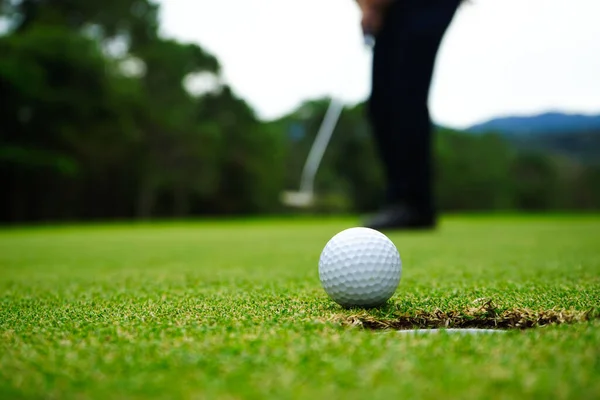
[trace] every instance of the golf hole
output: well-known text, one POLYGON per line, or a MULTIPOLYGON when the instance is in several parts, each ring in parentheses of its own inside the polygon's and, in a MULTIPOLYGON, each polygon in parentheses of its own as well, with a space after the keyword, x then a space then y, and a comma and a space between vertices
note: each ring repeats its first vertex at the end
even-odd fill
POLYGON ((465 328, 453 328, 447 329, 416 329, 394 330, 382 331, 388 333, 393 333, 409 335, 410 334, 417 335, 440 334, 440 333, 447 334, 472 335, 489 334, 495 334, 506 333, 506 330, 494 329, 481 329, 471 328, 473 329, 465 328))
POLYGON ((350 315, 340 314, 334 316, 330 319, 344 326, 389 333, 422 335, 439 333, 456 334, 472 334, 470 335, 505 333, 509 331, 520 331, 556 325, 582 323, 600 318, 600 313, 593 310, 553 309, 534 310, 526 308, 502 308, 488 300, 475 306, 458 309, 425 311, 421 310, 390 312, 386 317, 379 317, 366 310, 350 315))

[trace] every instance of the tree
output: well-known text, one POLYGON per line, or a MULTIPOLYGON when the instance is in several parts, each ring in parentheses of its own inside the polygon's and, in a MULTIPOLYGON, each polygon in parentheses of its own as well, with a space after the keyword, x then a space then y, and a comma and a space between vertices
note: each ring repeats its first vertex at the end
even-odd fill
POLYGON ((209 203, 213 212, 221 214, 231 214, 265 212, 276 210, 278 206, 279 195, 282 189, 283 175, 283 144, 281 132, 270 125, 265 125, 258 120, 250 106, 244 101, 236 96, 228 86, 224 86, 220 92, 205 96, 198 104, 200 118, 213 119, 220 129, 216 158, 220 172, 216 189, 209 203))
POLYGON ((115 65, 105 58, 97 43, 85 37, 71 35, 70 31, 59 27, 41 27, 19 34, 0 38, 0 52, 5 55, 0 61, 0 98, 4 107, 0 108, 2 131, 0 142, 3 169, 8 179, 11 196, 9 209, 16 219, 27 213, 40 216, 65 213, 58 211, 74 191, 71 184, 73 179, 88 179, 90 173, 112 163, 117 163, 125 154, 128 143, 135 139, 137 131, 130 111, 136 102, 136 84, 121 76, 115 65), (46 196, 35 195, 43 190, 46 196))
POLYGON ((511 168, 511 175, 514 186, 514 199, 516 207, 522 210, 548 210, 553 209, 556 205, 556 194, 559 187, 558 174, 551 158, 545 155, 536 153, 522 153, 517 156, 511 168))
POLYGON ((436 172, 435 179, 438 204, 441 210, 491 210, 504 209, 510 207, 509 174, 512 156, 509 146, 500 138, 494 135, 488 135, 474 136, 446 129, 439 129, 436 142, 435 151, 436 172))
POLYGON ((160 39, 136 48, 136 54, 144 63, 144 72, 141 78, 142 92, 145 99, 142 117, 139 122, 143 133, 143 139, 137 151, 139 162, 137 168, 140 179, 136 210, 139 217, 146 218, 153 216, 159 197, 168 193, 171 214, 182 216, 188 214, 191 208, 191 195, 205 189, 198 183, 203 174, 214 174, 211 163, 207 161, 214 147, 213 132, 208 119, 202 121, 197 114, 197 100, 186 90, 185 81, 189 75, 204 72, 219 74, 219 65, 215 57, 205 52, 197 45, 183 44, 173 40, 160 39))

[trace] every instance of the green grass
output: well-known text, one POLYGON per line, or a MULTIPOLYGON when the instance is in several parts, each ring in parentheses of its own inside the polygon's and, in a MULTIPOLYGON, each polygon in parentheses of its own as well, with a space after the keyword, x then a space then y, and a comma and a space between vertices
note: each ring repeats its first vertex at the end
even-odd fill
POLYGON ((328 238, 356 221, 342 219, 278 221, 205 222, 4 229, 0 233, 0 398, 112 399, 129 398, 257 399, 470 398, 503 399, 526 398, 589 399, 600 398, 600 216, 479 217, 447 217, 437 232, 389 233, 399 250, 403 261, 403 275, 399 289, 387 306, 373 310, 344 310, 328 299, 321 288, 316 270, 319 255, 328 238), (509 315, 518 315, 505 326, 513 329, 498 335, 462 336, 451 335, 407 336, 379 328, 395 327, 467 326, 491 325, 509 315), (544 314, 559 317, 544 321, 544 314))

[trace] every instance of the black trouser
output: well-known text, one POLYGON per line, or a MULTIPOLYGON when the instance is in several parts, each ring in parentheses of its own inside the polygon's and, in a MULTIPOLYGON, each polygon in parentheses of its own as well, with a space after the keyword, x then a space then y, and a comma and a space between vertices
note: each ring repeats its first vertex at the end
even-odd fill
POLYGON ((387 202, 392 203, 404 203, 432 216, 434 212, 432 180, 432 126, 428 106, 430 83, 439 46, 446 30, 453 18, 460 0, 397 0, 388 11, 383 28, 377 36, 373 54, 372 91, 368 110, 375 138, 387 178, 387 202))

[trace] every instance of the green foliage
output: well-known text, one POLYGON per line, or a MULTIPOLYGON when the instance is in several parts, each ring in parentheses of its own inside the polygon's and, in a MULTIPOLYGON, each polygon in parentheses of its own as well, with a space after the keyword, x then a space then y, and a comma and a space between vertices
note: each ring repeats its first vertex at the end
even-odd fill
POLYGON ((513 146, 521 151, 548 155, 563 156, 589 164, 598 163, 600 156, 600 130, 592 130, 558 133, 550 133, 542 135, 511 135, 506 138, 513 146))
POLYGON ((231 214, 265 212, 276 207, 281 186, 282 172, 282 149, 280 132, 259 122, 250 106, 236 96, 226 85, 219 93, 207 95, 198 102, 199 118, 214 120, 221 130, 213 153, 214 157, 213 161, 219 171, 215 190, 208 200, 212 213, 231 214))
POLYGON ((517 157, 512 167, 512 176, 514 177, 515 193, 515 201, 518 208, 526 210, 546 210, 552 208, 558 189, 558 178, 557 173, 551 159, 543 155, 535 154, 524 154, 517 157))
POLYGON ((0 163, 5 164, 10 164, 23 168, 36 170, 38 168, 57 172, 62 175, 75 175, 78 171, 78 164, 72 159, 50 151, 33 149, 14 146, 2 146, 0 149, 0 163))
POLYGON ((588 210, 593 210, 597 208, 600 203, 600 165, 593 165, 589 166, 585 166, 578 177, 576 184, 578 189, 575 194, 577 197, 577 202, 576 207, 588 210))
POLYGON ((2 219, 22 219, 75 216, 81 210, 82 204, 73 204, 81 194, 81 188, 101 167, 118 165, 124 159, 128 147, 135 139, 137 132, 134 119, 130 111, 137 100, 134 83, 120 75, 115 64, 104 56, 97 42, 82 36, 74 35, 67 29, 56 26, 38 26, 17 35, 0 37, 0 52, 7 56, 0 59, 0 97, 4 106, 0 110, 3 131, 0 137, 1 171, 6 178, 4 186, 11 195, 3 199, 6 212, 2 219))
POLYGON ((0 141, 0 170, 7 179, 4 187, 11 195, 2 199, 0 220, 74 219, 173 216, 216 213, 264 212, 275 207, 281 185, 277 177, 282 157, 281 136, 258 121, 250 107, 224 86, 212 94, 196 96, 187 91, 186 81, 197 74, 209 74, 219 80, 220 66, 217 59, 196 44, 183 43, 158 36, 158 6, 143 0, 104 3, 77 1, 62 3, 23 0, 3 3, 2 13, 11 23, 11 31, 0 39, 0 98, 4 106, 0 111, 3 123, 0 141), (134 69, 124 67, 133 63, 138 66, 134 69))
POLYGON ((126 35, 133 42, 142 38, 155 38, 158 26, 158 6, 150 0, 107 0, 103 1, 69 0, 64 1, 46 0, 2 0, 0 10, 2 14, 10 23, 13 32, 21 33, 37 26, 61 26, 73 31, 81 31, 87 29, 95 32, 97 37, 104 39, 114 38, 121 35, 126 35))
POLYGON ((443 210, 493 210, 510 208, 510 193, 509 189, 510 181, 509 170, 512 159, 511 149, 499 137, 492 135, 473 136, 448 130, 440 130, 437 135, 435 154, 437 165, 436 186, 438 203, 443 210))

